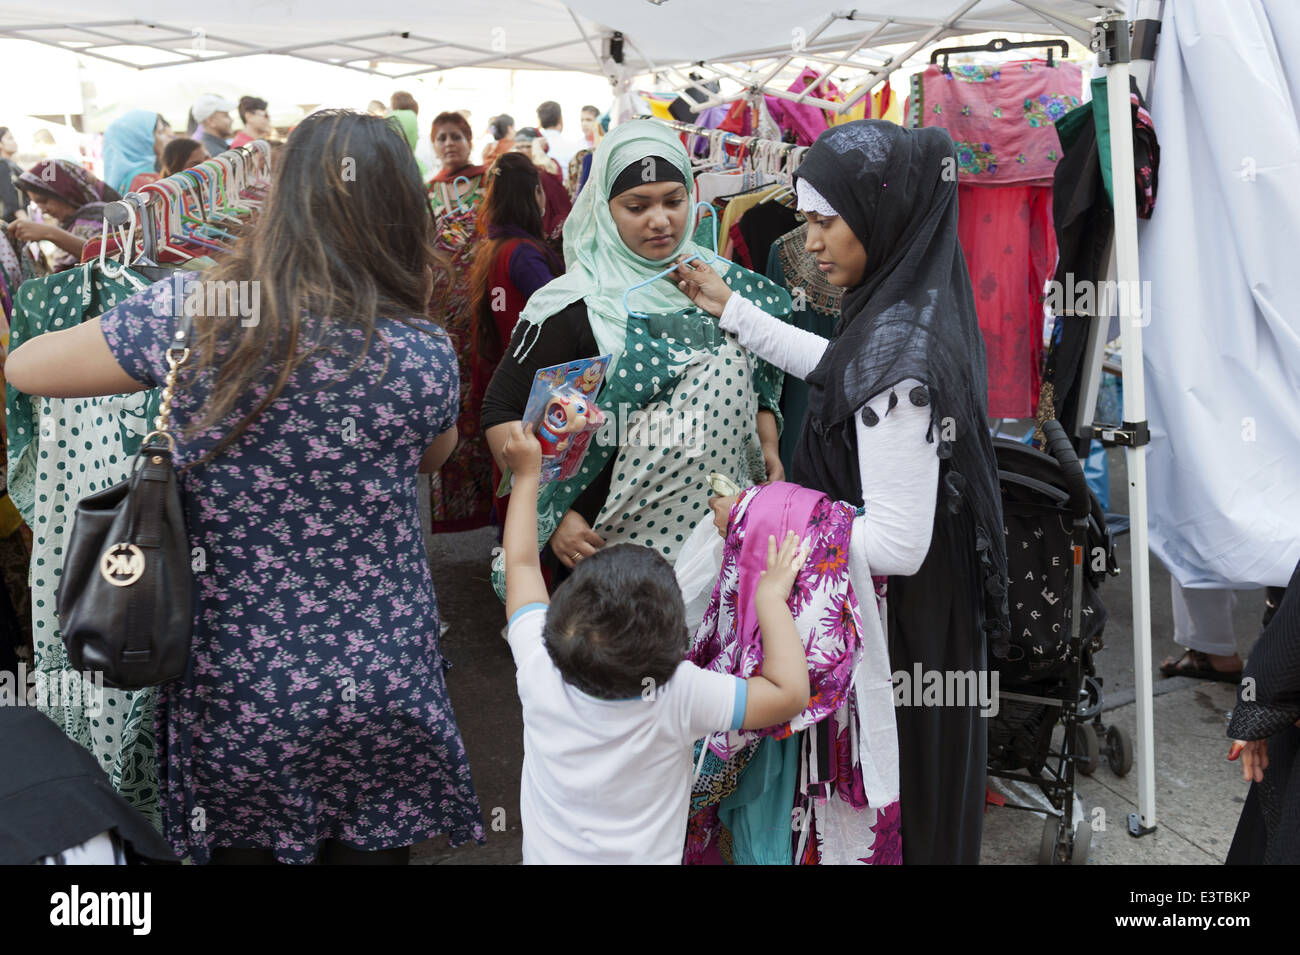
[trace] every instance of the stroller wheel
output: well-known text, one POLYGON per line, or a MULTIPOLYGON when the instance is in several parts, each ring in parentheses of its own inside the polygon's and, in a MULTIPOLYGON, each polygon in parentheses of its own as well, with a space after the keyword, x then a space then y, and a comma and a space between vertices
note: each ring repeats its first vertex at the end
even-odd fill
POLYGON ((1084 819, 1076 825, 1070 859, 1070 865, 1083 865, 1087 864, 1090 847, 1091 827, 1084 819))
POLYGON ((1124 776, 1131 770, 1133 763, 1133 751, 1132 744, 1127 734, 1117 726, 1111 726, 1106 732, 1107 754, 1107 759, 1112 772, 1119 776, 1124 776))
POLYGON ((1044 827, 1040 844, 1038 859, 1038 865, 1053 865, 1056 861, 1056 853, 1061 827, 1061 818, 1052 814, 1048 814, 1044 822, 1044 827))
POLYGON ((1091 776, 1098 767, 1100 760, 1100 744, 1092 724, 1081 722, 1076 725, 1076 767, 1080 773, 1091 776))

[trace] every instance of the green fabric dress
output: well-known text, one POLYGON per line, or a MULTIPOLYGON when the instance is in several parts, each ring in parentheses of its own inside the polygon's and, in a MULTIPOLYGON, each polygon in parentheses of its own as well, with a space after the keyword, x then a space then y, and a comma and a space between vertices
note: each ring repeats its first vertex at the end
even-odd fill
MULTIPOLYGON (((695 306, 681 311, 628 319, 626 343, 596 401, 608 422, 595 436, 574 479, 550 482, 540 490, 538 516, 539 550, 545 547, 566 512, 614 456, 616 462, 609 496, 593 527, 608 543, 637 543, 660 551, 671 563, 698 521, 709 518, 707 477, 712 470, 728 475, 743 489, 767 477, 756 427, 757 410, 765 409, 777 415, 784 374, 741 348, 733 335, 723 332, 715 318, 695 306), (638 428, 636 412, 643 416, 645 431, 638 428), (627 422, 625 435, 618 434, 620 422, 627 422)), ((789 319, 789 294, 757 274, 736 267, 723 276, 733 290, 770 313, 789 319)), ((504 599, 504 557, 499 553, 493 563, 492 580, 499 596, 504 599)))
MULTIPOLYGON (((102 688, 102 705, 79 672, 69 666, 56 611, 56 596, 66 540, 79 499, 125 480, 134 454, 148 430, 160 396, 157 390, 93 398, 54 399, 29 396, 6 384, 8 432, 8 478, 10 495, 34 534, 31 573, 35 673, 39 683, 63 693, 64 684, 81 687, 81 697, 38 698, 38 707, 71 738, 93 753, 119 793, 159 827, 153 724, 154 690, 126 691, 102 688)), ((134 273, 111 279, 91 264, 23 283, 18 290, 11 320, 11 349, 43 333, 71 328, 112 308, 148 284, 134 273)))

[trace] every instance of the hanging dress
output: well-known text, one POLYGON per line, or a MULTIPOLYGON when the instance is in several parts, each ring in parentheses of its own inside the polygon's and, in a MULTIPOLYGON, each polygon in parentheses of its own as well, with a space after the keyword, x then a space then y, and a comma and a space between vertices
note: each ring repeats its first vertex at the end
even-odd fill
MULTIPOLYGON (((64 549, 78 500, 125 480, 134 453, 149 428, 158 395, 156 391, 90 398, 37 398, 6 385, 8 436, 8 486, 10 496, 33 532, 31 571, 35 675, 39 685, 60 688, 60 698, 39 706, 65 733, 95 755, 113 785, 128 802, 159 826, 157 777, 154 747, 154 690, 127 691, 101 687, 102 701, 98 701, 94 686, 69 664, 55 607, 64 549), (82 699, 62 694, 65 684, 81 688, 82 699)), ((147 284, 129 270, 120 278, 109 278, 92 263, 22 284, 12 314, 11 349, 40 334, 71 328, 108 310, 147 284)))

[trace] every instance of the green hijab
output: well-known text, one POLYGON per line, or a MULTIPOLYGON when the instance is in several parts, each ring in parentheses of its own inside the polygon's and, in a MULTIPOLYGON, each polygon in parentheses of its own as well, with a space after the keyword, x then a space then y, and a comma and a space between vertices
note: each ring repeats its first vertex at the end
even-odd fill
MULTIPOLYGON (((609 193, 622 170, 650 156, 661 156, 676 165, 685 177, 688 196, 694 196, 693 177, 689 158, 675 130, 654 120, 631 120, 620 125, 602 139, 594 154, 588 184, 579 194, 563 228, 563 248, 567 271, 531 295, 519 321, 539 327, 551 316, 580 299, 586 302, 590 324, 600 352, 612 354, 616 364, 625 344, 628 316, 623 304, 625 290, 667 268, 681 254, 710 253, 694 243, 692 223, 675 249, 661 260, 646 259, 630 250, 621 239, 609 208, 609 193)), ((693 308, 694 304, 667 279, 636 290, 628 299, 629 308, 645 313, 671 313, 693 308)), ((720 258, 712 266, 722 276, 734 267, 720 258)), ((521 358, 532 345, 526 335, 519 349, 521 358)))
MULTIPOLYGON (((413 110, 399 109, 391 112, 387 118, 390 123, 406 139, 414 154, 419 139, 419 131, 418 116, 413 110)), ((417 163, 422 175, 427 173, 427 165, 417 158, 417 163)))

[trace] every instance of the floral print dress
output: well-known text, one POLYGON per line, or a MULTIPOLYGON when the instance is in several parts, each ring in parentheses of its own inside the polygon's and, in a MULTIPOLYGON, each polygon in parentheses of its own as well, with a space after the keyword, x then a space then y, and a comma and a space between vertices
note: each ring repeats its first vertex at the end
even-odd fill
MULTIPOLYGON (((481 814, 444 680, 437 604, 421 533, 416 494, 417 467, 426 449, 457 419, 457 361, 445 334, 381 318, 366 357, 356 363, 364 330, 339 323, 324 331, 324 348, 293 372, 283 393, 235 444, 208 463, 180 472, 197 592, 190 662, 184 677, 159 688, 156 723, 163 831, 177 853, 205 864, 216 846, 272 849, 281 862, 310 863, 326 838, 366 851, 407 845, 447 832, 453 845, 484 838, 481 814)), ((102 329, 116 359, 131 377, 154 385, 166 375, 164 347, 174 327, 164 285, 148 289, 102 316, 102 329)), ((176 434, 192 423, 211 393, 211 371, 179 390, 173 410, 176 434)), ((180 440, 176 464, 192 464, 225 433, 230 423, 180 440)), ((267 386, 257 385, 247 399, 258 401, 267 386)))
POLYGON ((794 582, 788 604, 805 649, 812 695, 805 710, 787 723, 762 729, 712 734, 696 748, 697 767, 684 859, 688 864, 731 860, 738 840, 746 840, 745 855, 801 864, 902 864, 898 797, 867 798, 880 776, 877 760, 888 755, 882 748, 896 745, 892 726, 869 722, 867 694, 891 694, 887 677, 871 687, 872 670, 863 665, 864 641, 871 639, 869 614, 884 617, 885 578, 871 578, 875 593, 856 595, 850 578, 849 546, 856 509, 813 490, 782 482, 745 489, 733 507, 721 567, 707 610, 689 645, 687 659, 705 669, 746 678, 762 672, 763 649, 753 598, 766 563, 767 539, 793 529, 809 543, 809 557, 794 582), (746 831, 728 831, 724 811, 754 768, 767 737, 793 745, 798 755, 787 764, 796 778, 769 782, 753 802, 764 802, 769 823, 746 831), (770 820, 791 821, 790 827, 774 829, 770 820), (824 757, 816 739, 819 733, 826 739, 824 757))

